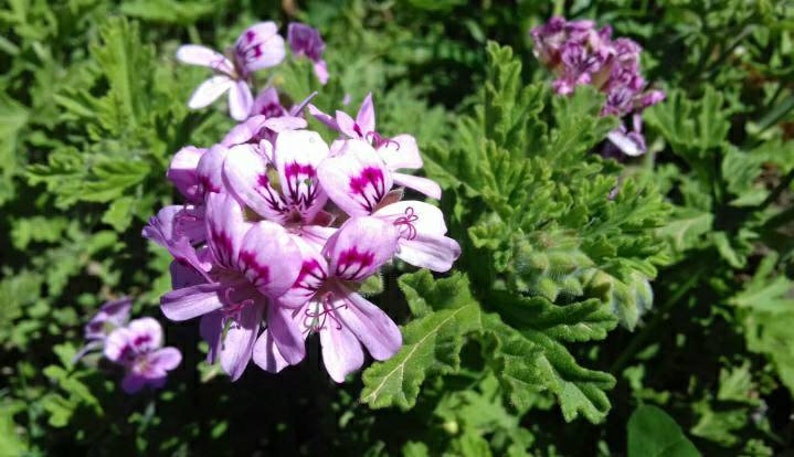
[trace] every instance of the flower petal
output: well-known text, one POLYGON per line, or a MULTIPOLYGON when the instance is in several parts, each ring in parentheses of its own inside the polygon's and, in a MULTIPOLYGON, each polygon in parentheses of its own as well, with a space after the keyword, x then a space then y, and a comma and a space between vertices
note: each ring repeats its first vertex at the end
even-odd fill
POLYGON ((444 236, 419 234, 413 239, 401 239, 399 243, 400 249, 396 256, 409 264, 422 268, 427 268, 433 271, 440 272, 445 272, 449 270, 454 262, 460 256, 461 250, 459 245, 454 239, 444 236))
POLYGON ((375 112, 372 99, 372 94, 370 91, 365 98, 357 114, 356 123, 365 138, 370 132, 375 132, 375 112))
POLYGON ((340 286, 337 292, 342 295, 349 306, 339 306, 335 311, 342 321, 343 325, 349 328, 367 349, 375 360, 385 360, 393 356, 402 347, 402 336, 398 327, 386 313, 358 294, 347 290, 340 286))
POLYGON ((361 345, 355 335, 346 326, 338 326, 331 324, 319 332, 322 350, 324 364, 331 378, 338 383, 344 382, 346 375, 360 369, 364 361, 364 355, 361 345))
POLYGON ((327 68, 326 62, 322 59, 314 63, 313 68, 315 74, 319 82, 323 85, 327 84, 329 78, 329 74, 327 68))
POLYGON ((397 250, 398 230, 394 225, 374 217, 359 217, 347 221, 329 240, 323 253, 330 259, 329 266, 330 275, 347 280, 362 280, 376 272, 382 265, 391 259, 397 250))
POLYGON ((262 294, 271 297, 277 297, 285 293, 293 284, 297 278, 301 269, 302 259, 300 250, 288 232, 281 225, 268 221, 261 221, 254 224, 246 234, 241 245, 238 268, 257 289, 262 294))
POLYGON ((295 209, 299 211, 305 222, 311 221, 314 217, 324 206, 328 198, 326 194, 320 186, 317 174, 317 169, 321 162, 328 156, 329 148, 317 132, 302 130, 285 131, 278 135, 275 146, 275 165, 279 175, 282 192, 295 209))
POLYGON ((229 154, 223 165, 222 172, 226 183, 231 192, 243 203, 259 215, 273 221, 281 222, 287 212, 287 207, 279 193, 271 186, 268 174, 268 164, 266 159, 251 148, 245 149, 241 148, 233 154, 229 154))
POLYGON ((406 232, 409 224, 416 234, 438 235, 440 236, 446 234, 447 230, 444 220, 443 214, 439 208, 424 202, 409 200, 395 202, 385 206, 376 211, 372 216, 388 222, 398 226, 402 236, 410 238, 406 232))
POLYGON ((237 265, 241 246, 246 233, 252 225, 244 221, 242 207, 231 195, 212 193, 206 197, 206 213, 208 244, 217 263, 225 268, 233 268, 237 265))
POLYGON ((302 309, 297 310, 271 305, 268 310, 268 330, 276 343, 278 350, 281 355, 289 364, 293 365, 301 362, 304 358, 306 354, 305 341, 306 334, 302 331, 301 323, 302 319, 302 309))
POLYGON ((180 149, 174 156, 169 166, 166 176, 177 188, 182 195, 188 200, 195 203, 201 202, 203 197, 201 190, 197 172, 196 170, 200 159, 207 149, 191 146, 187 146, 180 149))
POLYGON ((161 309, 164 315, 169 319, 175 321, 183 321, 212 312, 221 308, 222 304, 217 296, 221 288, 221 284, 215 283, 213 284, 202 284, 178 289, 167 293, 161 297, 161 309))
POLYGON ((238 81, 230 87, 228 99, 230 114, 232 118, 239 121, 243 121, 249 117, 253 103, 253 97, 251 90, 246 81, 238 81))
POLYGON ((188 102, 189 109, 198 109, 203 108, 209 105, 234 86, 234 81, 229 77, 225 75, 218 75, 206 80, 195 89, 188 102))
POLYGON ((258 303, 242 308, 239 317, 229 327, 223 340, 220 352, 220 359, 221 365, 225 372, 230 375, 232 381, 236 381, 241 376, 252 357, 253 348, 260 326, 264 306, 258 303))
POLYGON ((146 358, 147 364, 142 364, 143 370, 136 370, 138 374, 148 379, 159 379, 167 376, 167 371, 173 370, 181 363, 182 355, 178 349, 173 347, 165 347, 147 355, 146 358))
POLYGON ((220 53, 204 46, 198 45, 183 45, 177 50, 176 57, 179 61, 186 64, 202 66, 208 67, 226 74, 230 76, 234 74, 233 65, 229 60, 220 53))
POLYGON ((318 175, 322 187, 334 203, 351 216, 362 216, 370 214, 391 189, 393 184, 393 180, 391 174, 382 160, 368 143, 362 140, 347 140, 340 151, 341 155, 325 159, 318 168, 318 175))
POLYGON ((261 368, 271 373, 278 373, 286 367, 290 365, 280 352, 277 344, 271 333, 266 328, 255 342, 253 353, 253 361, 261 368))
POLYGON ((392 175, 395 184, 403 186, 417 191, 434 199, 440 199, 442 192, 440 186, 434 181, 430 179, 401 173, 393 173, 392 175))
POLYGON ((216 193, 221 192, 223 185, 222 167, 227 155, 229 154, 229 148, 219 144, 210 148, 200 159, 196 169, 199 181, 203 189, 203 193, 215 192, 216 193))
POLYGON ((327 277, 327 261, 316 247, 300 238, 295 238, 295 243, 299 248, 301 253, 302 263, 299 274, 291 288, 284 294, 274 300, 277 305, 281 307, 296 308, 305 305, 315 294, 322 286, 327 277))
POLYGON ((132 320, 127 327, 131 332, 132 337, 130 343, 135 350, 139 353, 145 353, 154 351, 162 346, 163 332, 162 327, 156 319, 149 317, 144 317, 138 319, 132 320))
POLYGON ((214 311, 203 315, 200 321, 199 331, 200 335, 208 344, 209 348, 207 356, 207 363, 214 364, 217 360, 221 346, 221 338, 223 331, 223 314, 219 311, 214 311))
POLYGON ((336 113, 336 122, 339 132, 352 139, 365 139, 366 131, 362 131, 360 127, 352 117, 343 111, 337 110, 336 113))
POLYGON ((405 134, 401 134, 390 139, 377 149, 378 153, 388 166, 390 170, 405 169, 403 168, 416 169, 423 167, 423 162, 417 146, 416 139, 411 135, 405 134))
POLYGON ((125 360, 134 356, 130 343, 133 337, 133 333, 126 327, 119 327, 111 332, 105 340, 103 351, 104 356, 109 360, 116 363, 123 364, 125 360))
POLYGON ((271 21, 267 21, 253 25, 244 31, 238 39, 235 48, 235 56, 237 60, 244 68, 246 73, 248 73, 277 65, 282 62, 286 55, 285 42, 283 38, 277 34, 277 27, 275 23, 271 21))
POLYGON ((307 106, 309 113, 319 121, 324 124, 328 127, 333 130, 339 130, 339 127, 335 118, 332 116, 320 110, 313 104, 309 103, 307 106))

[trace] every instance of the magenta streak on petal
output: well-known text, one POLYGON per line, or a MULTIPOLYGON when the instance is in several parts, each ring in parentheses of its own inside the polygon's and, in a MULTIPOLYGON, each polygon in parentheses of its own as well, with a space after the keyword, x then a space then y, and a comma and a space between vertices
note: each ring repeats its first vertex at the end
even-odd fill
POLYGON ((318 188, 316 185, 316 169, 311 165, 307 164, 303 165, 296 162, 288 164, 285 168, 285 175, 287 182, 289 197, 293 204, 300 206, 303 210, 311 207, 317 195, 318 188), (298 192, 300 184, 304 184, 307 188, 307 192, 303 193, 298 192))
POLYGON ((361 271, 372 264, 374 260, 374 254, 371 252, 358 252, 357 247, 352 248, 341 252, 336 267, 335 276, 346 278, 356 278, 361 271), (348 270, 357 266, 358 268, 353 272, 349 274, 348 270))
POLYGON ((381 170, 375 167, 365 167, 359 176, 351 178, 349 185, 352 192, 361 196, 364 201, 359 203, 363 209, 371 212, 380 201, 386 193, 384 176, 381 170), (375 195, 368 195, 367 190, 371 188, 375 195))
POLYGON ((302 267, 294 284, 294 287, 304 289, 313 292, 317 291, 317 287, 313 284, 325 282, 326 277, 318 262, 314 259, 313 259, 303 261, 302 267), (310 282, 305 281, 310 278, 315 280, 310 282))
POLYGON ((141 346, 142 345, 151 341, 151 336, 149 335, 139 335, 138 337, 137 335, 133 341, 133 345, 137 347, 141 346))
POLYGON ((217 262, 221 265, 228 268, 233 266, 233 260, 231 256, 233 252, 233 245, 230 237, 226 233, 218 232, 213 227, 210 231, 210 235, 212 242, 212 252, 215 254, 217 262))
POLYGON ((256 280, 251 283, 257 288, 266 286, 270 282, 269 273, 269 267, 258 263, 256 257, 256 253, 249 251, 241 251, 239 257, 240 261, 245 267, 244 273, 247 273, 249 270, 255 272, 256 276, 256 280))
POLYGON ((257 192, 262 196, 273 211, 283 214, 289 213, 282 199, 273 189, 270 185, 270 181, 266 174, 263 173, 258 176, 257 181, 257 192))
POLYGON ((256 33, 252 30, 247 30, 245 34, 245 38, 248 44, 252 43, 255 37, 256 37, 256 33))

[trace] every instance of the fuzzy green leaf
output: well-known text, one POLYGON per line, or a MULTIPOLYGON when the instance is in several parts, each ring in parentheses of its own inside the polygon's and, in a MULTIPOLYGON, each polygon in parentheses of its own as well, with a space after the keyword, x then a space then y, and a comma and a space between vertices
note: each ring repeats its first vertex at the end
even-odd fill
POLYGON ((685 436, 676 422, 662 410, 654 406, 644 405, 636 409, 630 418, 628 424, 628 457, 697 457, 701 455, 692 443, 685 436))

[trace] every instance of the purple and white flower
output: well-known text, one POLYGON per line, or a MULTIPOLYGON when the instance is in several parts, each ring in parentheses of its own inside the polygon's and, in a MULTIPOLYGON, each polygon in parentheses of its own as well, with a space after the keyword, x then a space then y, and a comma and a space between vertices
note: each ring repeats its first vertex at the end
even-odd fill
POLYGON ((180 364, 182 357, 180 351, 173 347, 162 347, 163 339, 163 331, 158 321, 149 317, 144 317, 130 322, 128 326, 115 329, 108 336, 104 345, 104 356, 112 362, 123 366, 126 372, 121 384, 122 388, 126 393, 131 394, 138 392, 146 385, 156 388, 162 387, 166 380, 168 372, 174 369, 180 364))
POLYGON ((288 27, 288 41, 293 55, 298 56, 305 56, 313 62, 314 66, 314 72, 321 84, 326 84, 328 80, 328 73, 326 64, 322 57, 325 48, 325 44, 320 35, 319 31, 307 25, 300 23, 291 23, 288 27))
POLYGON ((227 92, 231 118, 242 121, 249 117, 253 103, 253 98, 250 86, 251 74, 255 71, 275 66, 281 63, 286 55, 284 39, 277 33, 277 25, 273 22, 269 21, 256 24, 244 31, 238 39, 229 58, 216 51, 201 45, 183 45, 177 51, 176 58, 183 63, 211 68, 217 74, 204 82, 195 90, 188 103, 190 109, 199 109, 207 106, 227 92))

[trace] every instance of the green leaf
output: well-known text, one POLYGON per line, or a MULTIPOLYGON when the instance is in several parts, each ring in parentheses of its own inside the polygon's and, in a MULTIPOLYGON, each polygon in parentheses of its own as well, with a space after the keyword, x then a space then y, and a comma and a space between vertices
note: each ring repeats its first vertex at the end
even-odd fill
POLYGON ((692 443, 686 437, 676 422, 662 410, 654 406, 644 405, 637 408, 629 419, 628 426, 628 457, 697 457, 701 455, 692 443))
POLYGON ((507 390, 511 402, 519 409, 524 409, 530 406, 534 400, 533 393, 548 390, 557 396, 565 420, 570 422, 581 414, 593 423, 598 423, 604 419, 610 407, 610 403, 604 391, 613 388, 616 380, 609 374, 582 368, 564 346, 542 332, 533 330, 520 332, 504 324, 496 315, 487 315, 484 319, 484 330, 490 337, 491 344, 485 349, 484 356, 490 360, 493 370, 507 390))
POLYGON ((376 363, 363 372, 364 389, 361 394, 361 401, 368 403, 373 408, 397 406, 405 410, 412 408, 416 402, 420 386, 428 376, 454 372, 459 369, 460 361, 459 353, 464 343, 464 336, 480 327, 480 309, 476 302, 472 301, 455 308, 432 312, 412 321, 403 328, 403 346, 395 356, 384 362, 376 363))

